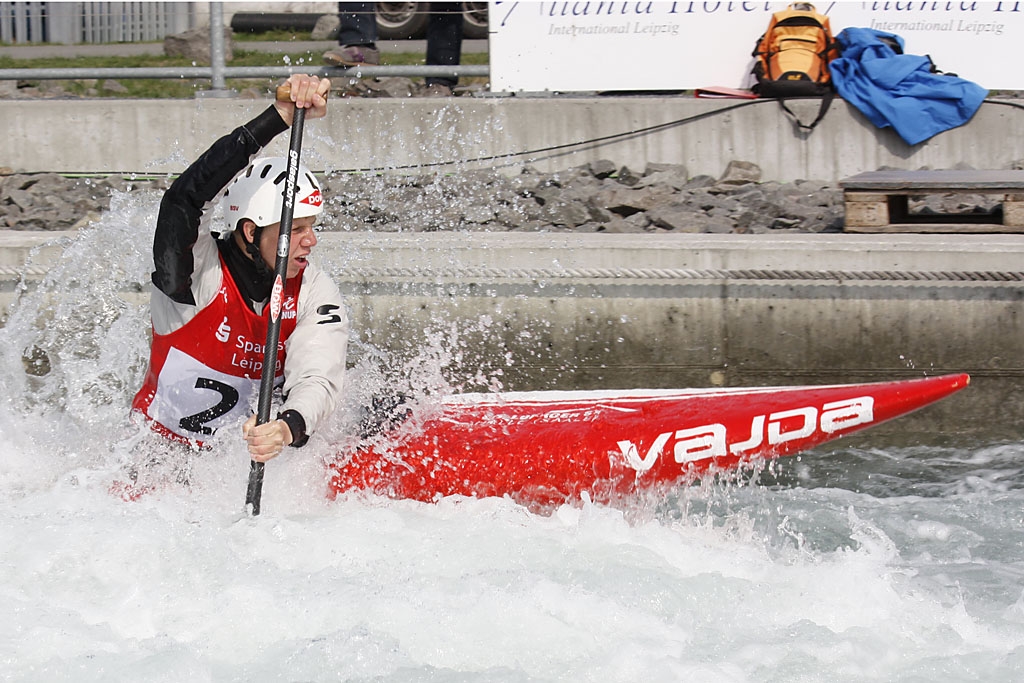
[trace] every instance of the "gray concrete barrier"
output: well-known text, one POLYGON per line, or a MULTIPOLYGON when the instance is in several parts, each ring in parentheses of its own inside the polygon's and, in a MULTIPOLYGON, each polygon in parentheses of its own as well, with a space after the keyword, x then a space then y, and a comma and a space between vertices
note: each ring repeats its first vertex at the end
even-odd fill
MULTIPOLYGON (((525 97, 518 96, 427 99, 352 98, 335 100, 328 118, 308 124, 304 158, 314 170, 392 170, 398 172, 449 172, 482 167, 501 167, 514 174, 527 163, 547 173, 604 158, 640 171, 650 162, 686 164, 691 175, 720 176, 731 159, 754 162, 762 168, 765 180, 817 179, 833 182, 848 175, 885 166, 900 168, 952 168, 962 164, 981 169, 1000 169, 1024 159, 1024 112, 1015 100, 985 103, 969 123, 911 148, 889 129, 878 130, 850 105, 838 100, 813 133, 799 132, 775 101, 711 100, 680 96, 586 97, 525 97)), ((267 101, 213 99, 128 101, 93 100, 0 100, 0 118, 6 127, 1 165, 22 171, 176 173, 218 136, 259 112, 267 101)), ((793 102, 801 116, 818 107, 815 100, 793 102)), ((282 153, 287 142, 282 135, 273 151, 282 153)))
POLYGON ((969 391, 919 415, 917 422, 892 425, 893 432, 1015 434, 1021 418, 1005 408, 1018 402, 1024 371, 1020 306, 1024 291, 1024 240, 1021 236, 855 235, 665 235, 661 236, 509 234, 465 235, 436 233, 421 235, 346 234, 331 237, 323 250, 335 264, 333 271, 353 307, 355 327, 376 347, 397 352, 422 346, 424 330, 444 331, 450 319, 461 324, 467 365, 500 370, 504 386, 517 389, 729 386, 872 381, 967 370, 975 379, 969 391))

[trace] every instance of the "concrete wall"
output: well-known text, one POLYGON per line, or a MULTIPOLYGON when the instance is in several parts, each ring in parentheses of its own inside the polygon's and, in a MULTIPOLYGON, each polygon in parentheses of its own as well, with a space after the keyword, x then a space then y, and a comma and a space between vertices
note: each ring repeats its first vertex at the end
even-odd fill
POLYGON ((1013 235, 938 236, 790 235, 759 236, 671 235, 655 236, 506 234, 467 235, 440 233, 417 235, 355 233, 325 235, 319 249, 352 307, 354 326, 369 345, 399 356, 422 351, 432 337, 461 358, 463 376, 500 374, 506 389, 731 386, 869 381, 966 371, 974 378, 969 390, 892 428, 893 432, 1015 436, 1022 420, 1006 407, 1018 404, 1024 390, 1021 303, 1024 296, 1024 237, 1013 235))
MULTIPOLYGON (((650 162, 686 164, 691 175, 721 175, 729 160, 753 161, 762 167, 765 180, 817 179, 831 181, 880 166, 950 168, 963 163, 975 168, 1002 169, 1024 158, 1024 110, 1008 104, 985 103, 970 123, 910 148, 890 130, 878 130, 846 102, 838 101, 811 134, 799 132, 775 102, 637 96, 633 97, 466 97, 450 99, 337 99, 327 119, 309 123, 304 158, 314 170, 396 169, 400 172, 442 171, 498 166, 513 174, 526 163, 548 172, 604 158, 640 171, 650 162)), ((5 130, 0 165, 23 171, 178 173, 207 144, 267 106, 265 101, 208 99, 187 101, 1 100, 0 115, 5 130)), ((812 119, 818 103, 802 100, 792 104, 805 121, 812 119)), ((282 135, 275 150, 281 152, 287 142, 282 135)))

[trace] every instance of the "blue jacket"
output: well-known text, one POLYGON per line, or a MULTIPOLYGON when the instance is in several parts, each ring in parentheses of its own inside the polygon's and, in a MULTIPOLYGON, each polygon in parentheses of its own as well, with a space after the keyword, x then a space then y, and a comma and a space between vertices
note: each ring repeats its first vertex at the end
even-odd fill
POLYGON ((899 36, 865 28, 846 28, 836 38, 840 46, 841 56, 830 63, 829 67, 836 90, 841 97, 856 107, 878 128, 892 127, 910 146, 919 143, 941 132, 964 124, 973 116, 987 95, 987 91, 974 83, 954 76, 931 73, 931 62, 928 57, 898 53, 879 38, 884 37, 896 41, 902 51, 904 41, 899 36))

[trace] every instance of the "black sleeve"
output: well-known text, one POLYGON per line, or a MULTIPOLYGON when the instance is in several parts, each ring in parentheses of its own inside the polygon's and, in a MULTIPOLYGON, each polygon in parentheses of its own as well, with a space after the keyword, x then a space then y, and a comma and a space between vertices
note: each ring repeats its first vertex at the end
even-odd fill
POLYGON ((161 200, 154 237, 153 250, 155 269, 152 275, 153 284, 172 299, 180 303, 195 304, 191 291, 192 275, 194 268, 192 249, 196 242, 204 206, 215 198, 230 181, 247 165, 254 155, 288 127, 272 105, 257 117, 218 140, 194 162, 174 181, 161 200))
POLYGON ((305 420, 300 413, 293 409, 289 409, 284 411, 278 415, 278 419, 283 420, 288 425, 293 437, 293 439, 290 445, 294 447, 300 447, 305 445, 309 437, 306 430, 306 424, 305 420))

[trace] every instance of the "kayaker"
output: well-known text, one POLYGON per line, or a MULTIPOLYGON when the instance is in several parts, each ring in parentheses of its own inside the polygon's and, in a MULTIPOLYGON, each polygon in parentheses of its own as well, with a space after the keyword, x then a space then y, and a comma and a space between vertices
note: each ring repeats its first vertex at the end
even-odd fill
POLYGON ((337 287, 328 275, 306 259, 318 241, 314 225, 324 206, 318 182, 308 168, 301 167, 294 208, 287 278, 283 298, 277 372, 283 399, 275 418, 259 426, 253 413, 261 375, 268 322, 266 308, 271 292, 282 206, 286 161, 282 158, 256 158, 261 149, 292 125, 293 106, 305 108, 307 120, 325 116, 330 82, 298 73, 288 78, 292 102, 276 102, 255 118, 218 140, 178 177, 162 197, 154 236, 151 305, 153 338, 147 375, 131 406, 158 432, 173 440, 201 446, 218 428, 247 419, 242 429, 252 460, 264 462, 278 456, 285 446, 301 447, 321 422, 335 409, 342 388, 349 323, 337 287), (210 233, 218 197, 223 208, 225 224, 219 238, 210 233))

